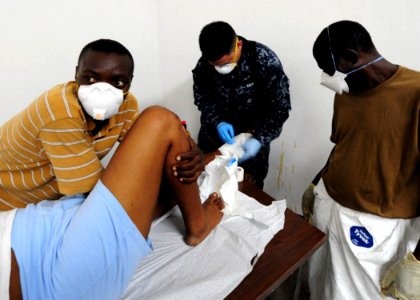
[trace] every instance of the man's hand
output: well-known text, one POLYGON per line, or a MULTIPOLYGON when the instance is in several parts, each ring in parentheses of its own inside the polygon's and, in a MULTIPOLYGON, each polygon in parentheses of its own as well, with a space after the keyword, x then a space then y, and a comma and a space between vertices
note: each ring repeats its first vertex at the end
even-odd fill
POLYGON ((222 143, 226 143, 233 144, 234 143, 233 139, 235 135, 233 126, 229 123, 225 122, 221 122, 217 125, 217 129, 220 139, 224 142, 222 143))
POLYGON ((245 162, 245 161, 254 157, 255 157, 261 148, 262 145, 261 144, 258 140, 252 137, 250 139, 245 142, 242 146, 242 148, 244 152, 243 156, 239 158, 239 163, 245 162))
POLYGON ((204 156, 201 150, 197 146, 195 142, 190 138, 191 151, 184 153, 179 154, 176 158, 177 162, 172 168, 173 175, 178 178, 180 182, 187 183, 191 183, 196 181, 198 177, 204 169, 205 165, 204 156))
POLYGON ((302 209, 303 215, 305 219, 308 223, 312 225, 313 223, 313 212, 315 196, 313 191, 315 186, 311 183, 305 191, 303 195, 302 196, 302 209))
POLYGON ((412 252, 409 252, 404 258, 398 261, 392 265, 390 269, 386 272, 384 277, 381 283, 381 291, 384 296, 388 296, 397 299, 409 300, 414 299, 420 299, 420 262, 414 256, 412 252))

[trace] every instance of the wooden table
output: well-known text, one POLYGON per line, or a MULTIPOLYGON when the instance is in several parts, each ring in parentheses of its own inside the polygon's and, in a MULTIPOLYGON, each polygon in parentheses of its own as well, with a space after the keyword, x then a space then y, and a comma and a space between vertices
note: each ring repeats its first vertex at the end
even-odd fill
MULTIPOLYGON (((301 217, 290 210, 286 208, 284 229, 277 233, 266 247, 264 252, 256 263, 253 269, 226 299, 264 299, 269 295, 286 279, 308 259, 326 240, 325 234, 309 224, 301 217)), ((245 182, 240 184, 240 190, 244 193, 267 205, 271 203, 274 199, 251 184, 245 182)))

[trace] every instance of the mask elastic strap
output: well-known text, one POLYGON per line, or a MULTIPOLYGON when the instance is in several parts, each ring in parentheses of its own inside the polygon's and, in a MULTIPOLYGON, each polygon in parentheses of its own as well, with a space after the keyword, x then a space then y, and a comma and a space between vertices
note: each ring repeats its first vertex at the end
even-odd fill
POLYGON ((361 66, 358 68, 347 73, 345 74, 348 75, 349 75, 357 71, 366 67, 383 59, 385 58, 383 56, 379 56, 379 57, 368 63, 362 66, 361 66))
MULTIPOLYGON (((379 56, 379 57, 368 63, 358 68, 347 73, 345 74, 348 75, 349 75, 361 69, 366 67, 383 59, 385 58, 383 56, 379 56)), ((329 26, 325 29, 327 29, 328 38, 330 51, 334 68, 337 71, 335 60, 332 50, 331 43, 329 28, 329 26)))
POLYGON ((329 43, 330 53, 332 58, 333 66, 334 64, 334 69, 337 71, 335 60, 332 50, 330 37, 329 26, 325 29, 327 29, 328 39, 329 43))

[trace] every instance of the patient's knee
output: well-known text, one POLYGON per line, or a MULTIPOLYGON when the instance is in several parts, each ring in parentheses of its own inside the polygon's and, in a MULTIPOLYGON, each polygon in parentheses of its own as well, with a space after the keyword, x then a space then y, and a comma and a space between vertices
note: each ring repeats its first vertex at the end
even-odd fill
POLYGON ((147 108, 140 114, 139 119, 151 126, 157 129, 159 128, 163 130, 166 130, 175 126, 179 126, 181 121, 178 116, 167 108, 161 106, 155 105, 156 106, 151 106, 147 108))

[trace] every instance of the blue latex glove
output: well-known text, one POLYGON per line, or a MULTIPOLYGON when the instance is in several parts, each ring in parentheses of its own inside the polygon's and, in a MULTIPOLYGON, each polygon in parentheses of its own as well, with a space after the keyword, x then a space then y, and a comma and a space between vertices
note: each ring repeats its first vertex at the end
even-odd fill
POLYGON ((220 122, 217 126, 217 129, 220 139, 225 143, 233 144, 234 143, 233 138, 235 136, 234 131, 234 129, 232 125, 228 123, 224 122, 220 122))
POLYGON ((244 162, 249 159, 255 157, 259 151, 261 147, 261 143, 256 139, 255 138, 251 138, 243 144, 242 147, 244 151, 244 155, 240 158, 238 162, 240 163, 244 162))

